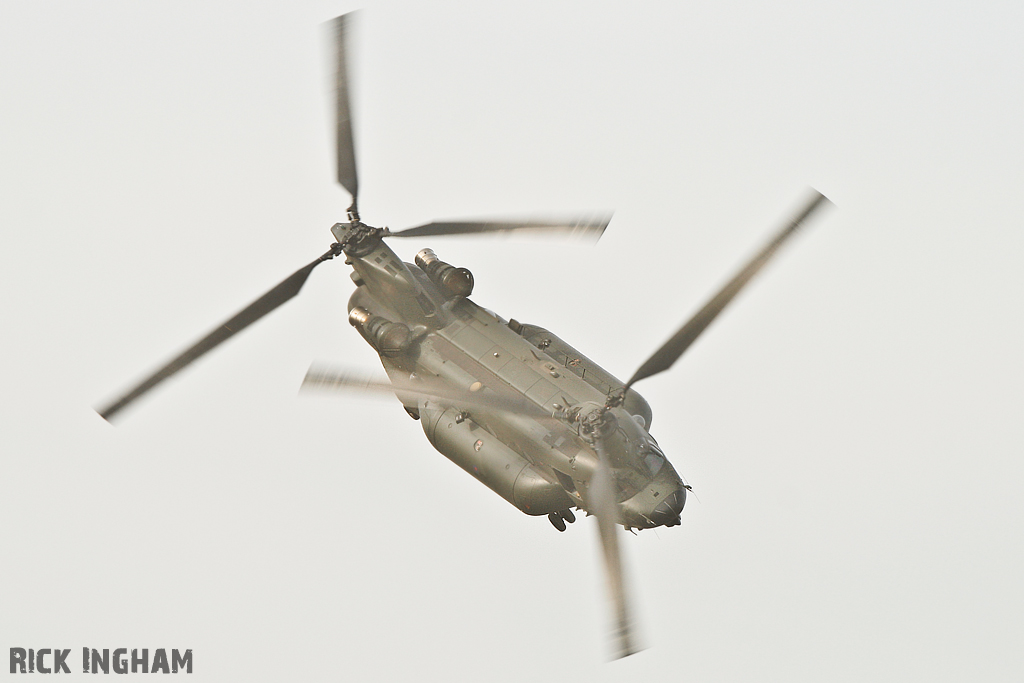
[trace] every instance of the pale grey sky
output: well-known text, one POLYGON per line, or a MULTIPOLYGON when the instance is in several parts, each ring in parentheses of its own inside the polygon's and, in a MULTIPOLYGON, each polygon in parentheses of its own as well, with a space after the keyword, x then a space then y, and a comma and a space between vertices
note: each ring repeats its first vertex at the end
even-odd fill
POLYGON ((548 327, 620 377, 627 376, 751 253, 812 185, 836 202, 724 314, 672 371, 637 386, 654 407, 653 433, 694 490, 679 527, 623 539, 647 651, 605 665, 607 615, 592 519, 557 534, 544 518, 526 517, 435 452, 394 400, 295 395, 311 360, 376 370, 378 359, 344 320, 351 283, 340 261, 317 270, 300 297, 190 369, 110 428, 90 410, 327 248, 349 199, 333 182, 322 22, 357 7, 335 2, 7 2, 0 6, 0 201, 2 304, 0 647, 69 647, 77 676, 81 647, 193 648, 196 681, 362 680, 1015 681, 1023 676, 1022 429, 1024 102, 1024 11, 1018 3, 416 3, 365 3, 357 49, 355 111, 363 219, 398 229, 434 218, 615 209, 615 218, 597 247, 552 241, 444 239, 394 245, 407 260, 423 245, 476 274, 476 301, 502 315, 548 327))

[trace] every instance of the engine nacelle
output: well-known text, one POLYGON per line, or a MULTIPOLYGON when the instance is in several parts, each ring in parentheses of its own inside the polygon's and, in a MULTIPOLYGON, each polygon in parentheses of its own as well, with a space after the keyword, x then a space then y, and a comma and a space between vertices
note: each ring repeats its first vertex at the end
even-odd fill
POLYGON ((404 353, 412 343, 413 337, 411 330, 404 323, 394 323, 380 316, 371 315, 364 307, 356 306, 349 312, 349 321, 378 352, 386 356, 393 357, 404 353))
POLYGON ((415 264, 425 272, 431 280, 442 290, 443 294, 449 297, 459 297, 464 298, 472 294, 475 282, 472 274, 467 268, 457 268, 440 260, 432 250, 428 248, 418 252, 415 258, 415 264))

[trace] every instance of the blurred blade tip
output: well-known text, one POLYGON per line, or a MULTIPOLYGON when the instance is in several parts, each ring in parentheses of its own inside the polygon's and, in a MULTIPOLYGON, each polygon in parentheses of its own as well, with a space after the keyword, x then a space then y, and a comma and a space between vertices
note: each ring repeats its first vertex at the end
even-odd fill
POLYGON ((821 203, 835 206, 833 201, 827 196, 815 188, 811 187, 810 190, 814 196, 811 201, 816 204, 821 203))
POLYGON ((611 661, 620 660, 643 651, 645 648, 636 646, 629 644, 619 648, 611 655, 611 661))

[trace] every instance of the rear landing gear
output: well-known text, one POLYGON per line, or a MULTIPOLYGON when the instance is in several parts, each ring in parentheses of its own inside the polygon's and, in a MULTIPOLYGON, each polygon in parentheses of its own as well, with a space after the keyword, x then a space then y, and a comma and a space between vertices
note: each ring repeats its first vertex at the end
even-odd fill
POLYGON ((548 518, 551 523, 559 532, 563 532, 566 530, 566 526, 565 522, 562 517, 559 513, 553 512, 548 515, 548 518))
POLYGON ((572 511, 569 508, 563 511, 550 513, 548 516, 550 522, 559 532, 564 532, 566 528, 566 522, 571 523, 575 522, 576 518, 572 511))

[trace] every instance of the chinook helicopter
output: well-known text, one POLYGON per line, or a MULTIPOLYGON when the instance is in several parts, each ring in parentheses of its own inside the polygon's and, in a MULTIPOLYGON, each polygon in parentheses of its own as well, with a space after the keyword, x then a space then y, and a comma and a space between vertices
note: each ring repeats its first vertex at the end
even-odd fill
POLYGON ((160 383, 298 294, 315 267, 341 256, 350 267, 355 290, 348 303, 348 321, 379 356, 389 381, 378 381, 353 373, 312 366, 302 387, 394 392, 410 417, 420 421, 427 438, 436 449, 527 515, 546 516, 559 532, 575 521, 575 510, 596 516, 614 618, 613 658, 636 653, 623 575, 617 527, 637 530, 678 526, 690 486, 683 481, 649 432, 653 412, 632 385, 669 368, 777 251, 827 199, 816 191, 752 259, 624 383, 545 328, 502 318, 470 300, 475 280, 470 270, 445 263, 430 249, 422 249, 411 263, 403 262, 387 244, 387 239, 516 232, 563 233, 598 239, 609 223, 610 215, 579 216, 568 220, 494 221, 437 221, 395 232, 363 223, 358 207, 358 181, 351 119, 346 44, 354 15, 348 13, 331 21, 336 86, 335 113, 337 180, 352 196, 346 219, 330 228, 335 240, 327 252, 301 268, 99 412, 108 421, 160 383))

